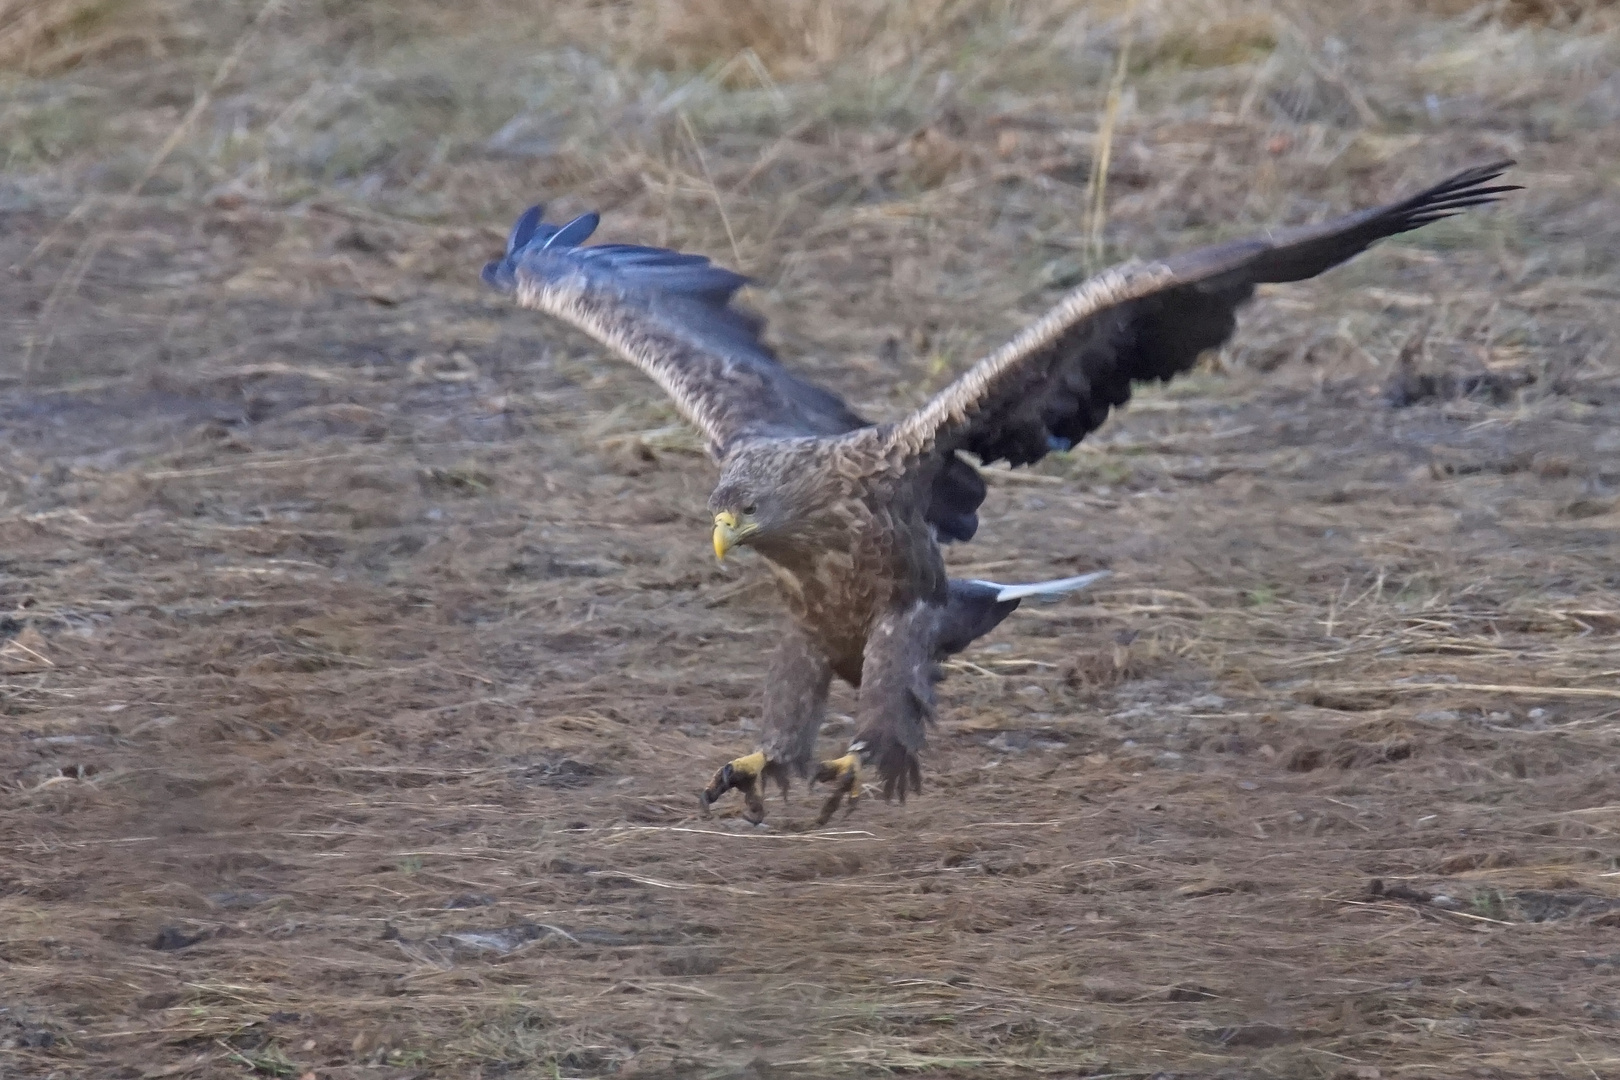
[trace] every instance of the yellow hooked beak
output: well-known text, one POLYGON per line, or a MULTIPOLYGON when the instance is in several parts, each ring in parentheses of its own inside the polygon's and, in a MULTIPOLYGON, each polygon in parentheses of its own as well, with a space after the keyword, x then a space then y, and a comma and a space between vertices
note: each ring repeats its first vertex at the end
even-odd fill
POLYGON ((712 538, 714 550, 718 560, 723 561, 728 551, 734 546, 737 539, 737 518, 732 512, 722 512, 715 515, 715 523, 712 538))
POLYGON ((718 559, 723 561, 728 551, 741 540, 757 530, 757 525, 745 518, 740 524, 737 516, 729 510, 715 514, 712 538, 714 551, 718 559))

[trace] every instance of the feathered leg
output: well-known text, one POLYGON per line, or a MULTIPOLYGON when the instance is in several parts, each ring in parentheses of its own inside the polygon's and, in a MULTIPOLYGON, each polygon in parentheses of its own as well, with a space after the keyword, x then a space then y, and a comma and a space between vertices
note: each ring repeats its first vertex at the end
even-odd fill
POLYGON ((756 752, 727 763, 717 772, 700 798, 703 812, 731 787, 743 792, 747 808, 745 816, 756 823, 765 818, 764 789, 773 780, 786 796, 790 772, 802 777, 807 775, 828 695, 832 673, 825 655, 796 627, 788 627, 769 665, 764 697, 762 738, 756 752))
POLYGON ((838 785, 824 804, 819 821, 825 824, 845 796, 852 810, 859 793, 859 763, 874 763, 882 780, 885 800, 897 795, 903 803, 908 792, 921 792, 918 752, 925 742, 925 728, 934 719, 935 650, 940 627, 941 608, 920 602, 907 609, 890 612, 879 619, 868 636, 863 657, 856 735, 845 757, 822 763, 815 779, 838 785))

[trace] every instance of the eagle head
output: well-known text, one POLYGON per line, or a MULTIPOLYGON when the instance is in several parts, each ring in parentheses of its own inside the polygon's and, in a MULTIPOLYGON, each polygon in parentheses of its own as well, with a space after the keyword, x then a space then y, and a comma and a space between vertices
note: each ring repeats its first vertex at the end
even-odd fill
POLYGON ((713 516, 713 547, 718 558, 723 559, 730 549, 740 544, 767 544, 774 539, 786 540, 791 528, 803 518, 795 504, 794 494, 798 486, 793 481, 795 471, 802 473, 807 462, 801 462, 798 471, 778 452, 753 453, 741 452, 730 456, 724 464, 720 481, 709 498, 708 507, 713 516))
POLYGON ((723 559, 732 547, 753 542, 765 529, 772 515, 762 513, 773 503, 768 494, 755 494, 755 489, 745 484, 723 482, 712 494, 708 504, 714 520, 713 545, 717 558, 723 559))

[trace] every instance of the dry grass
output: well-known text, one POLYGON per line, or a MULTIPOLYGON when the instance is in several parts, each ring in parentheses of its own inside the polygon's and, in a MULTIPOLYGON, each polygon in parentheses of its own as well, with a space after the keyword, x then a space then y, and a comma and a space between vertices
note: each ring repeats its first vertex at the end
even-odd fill
POLYGON ((0 4, 0 71, 13 71, 32 76, 61 75, 104 60, 142 56, 149 60, 161 58, 175 42, 167 6, 147 0, 7 0, 0 4))
POLYGON ((0 63, 22 70, 48 70, 65 64, 71 67, 76 57, 63 54, 63 48, 68 48, 99 20, 102 6, 85 0, 56 0, 42 3, 29 0, 10 0, 0 8, 0 63))
MULTIPOLYGON (((1620 32, 1607 5, 1041 1, 288 3, 246 38, 262 2, 0 6, 4 341, 0 411, 0 1072, 70 1076, 832 1076, 1541 1077, 1615 1074, 1620 591, 1617 332, 1620 32), (697 248, 747 268, 782 352, 877 415, 911 405, 1096 263, 1329 213, 1501 153, 1521 159, 1513 202, 1392 243, 1323 281, 1267 291, 1221 357, 1031 473, 994 472, 982 540, 951 554, 962 573, 1014 578, 1112 566, 1108 587, 1056 606, 1032 605, 953 667, 922 798, 810 832, 802 794, 760 831, 693 813, 695 784, 754 737, 758 659, 777 609, 757 566, 716 568, 702 541, 709 466, 671 408, 630 373, 479 289, 475 270, 529 200, 607 211, 605 235, 697 248)), ((842 691, 824 741, 848 737, 842 691)))

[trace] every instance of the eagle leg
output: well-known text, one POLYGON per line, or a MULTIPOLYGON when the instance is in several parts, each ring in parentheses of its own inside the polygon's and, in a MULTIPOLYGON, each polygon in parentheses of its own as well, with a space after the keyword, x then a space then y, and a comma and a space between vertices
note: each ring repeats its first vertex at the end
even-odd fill
POLYGON ((921 792, 921 773, 918 753, 924 745, 926 728, 934 719, 934 682, 939 675, 934 659, 939 644, 942 606, 919 602, 884 614, 869 633, 864 651, 854 750, 858 750, 864 763, 875 769, 881 779, 885 802, 897 797, 903 804, 908 794, 921 792))
POLYGON ((764 795, 769 784, 775 782, 786 802, 790 775, 806 776, 813 758, 815 740, 824 712, 832 674, 830 664, 821 650, 797 625, 785 627, 768 669, 763 706, 763 730, 759 750, 723 765, 700 798, 700 808, 706 816, 710 806, 729 790, 736 789, 744 794, 747 819, 758 824, 765 816, 764 795))
POLYGON ((820 763, 812 782, 825 782, 835 784, 832 792, 824 801, 816 822, 817 827, 825 826, 843 802, 846 806, 846 817, 855 810, 861 793, 860 774, 860 748, 857 744, 843 757, 820 763))

